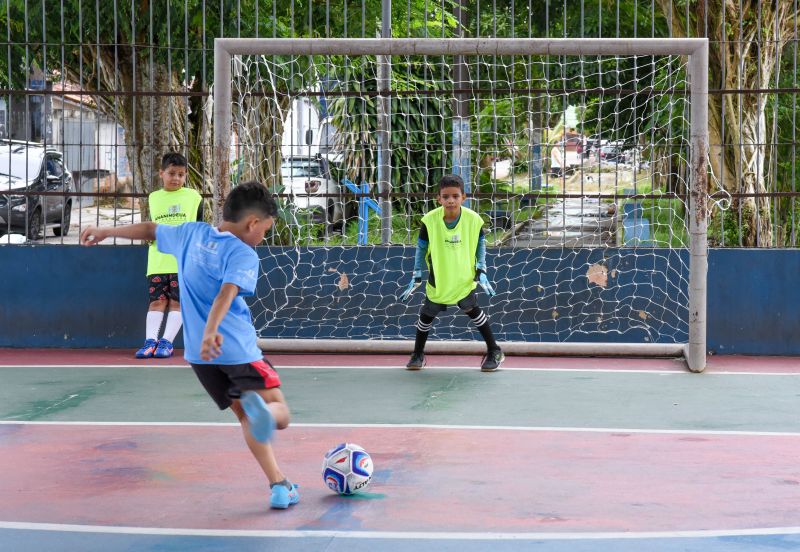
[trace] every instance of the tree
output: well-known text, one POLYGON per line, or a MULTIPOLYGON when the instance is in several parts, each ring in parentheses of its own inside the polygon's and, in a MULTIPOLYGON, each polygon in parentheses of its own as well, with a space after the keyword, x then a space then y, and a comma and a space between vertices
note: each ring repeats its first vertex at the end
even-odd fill
MULTIPOLYGON (((0 20, 4 26, 9 22, 8 55, 0 61, 4 73, 11 76, 9 85, 14 88, 25 87, 14 75, 24 74, 25 65, 35 61, 46 69, 50 80, 77 83, 81 89, 90 93, 98 109, 118 121, 125 131, 126 149, 132 172, 134 191, 150 192, 159 186, 158 172, 160 157, 167 149, 192 148, 192 140, 203 134, 203 96, 187 96, 186 91, 207 92, 203 77, 209 64, 204 48, 210 45, 214 35, 205 28, 221 28, 220 2, 206 4, 201 0, 187 0, 180 2, 141 0, 126 2, 99 2, 95 0, 66 0, 57 4, 26 0, 6 0, 0 3, 0 20)), ((190 165, 191 180, 198 189, 209 189, 208 164, 190 165)), ((224 0, 222 11, 233 9, 236 2, 224 0)), ((142 201, 143 217, 147 215, 147 204, 142 201)))
MULTIPOLYGON (((516 95, 498 100, 494 97, 483 99, 483 108, 479 109, 478 134, 488 137, 490 147, 497 133, 513 137, 515 144, 524 146, 528 127, 541 129, 558 127, 568 106, 576 103, 583 108, 579 131, 584 134, 603 134, 605 138, 622 139, 630 138, 634 130, 643 130, 635 122, 648 120, 654 111, 653 100, 645 101, 633 95, 624 97, 558 94, 558 88, 588 89, 613 86, 636 80, 648 82, 656 70, 647 57, 612 59, 586 56, 578 64, 575 57, 567 59, 560 56, 535 56, 532 63, 526 61, 524 56, 516 56, 513 65, 510 59, 498 60, 503 82, 526 82, 534 88, 552 86, 553 92, 548 94, 516 95), (619 113, 627 114, 627 121, 619 121, 619 113), (502 108, 505 116, 497 117, 502 108)), ((464 0, 469 18, 466 25, 468 36, 555 38, 578 37, 584 38, 665 35, 667 30, 664 18, 653 12, 650 3, 619 0, 585 0, 579 4, 546 0, 517 0, 501 5, 489 16, 480 9, 482 3, 475 0, 464 0)))
MULTIPOLYGON (((795 148, 798 135, 797 98, 796 94, 775 94, 771 99, 769 111, 772 126, 777 132, 777 137, 770 152, 770 172, 769 181, 774 182, 778 192, 797 192, 800 181, 800 158, 796 155, 795 148)), ((798 245, 797 222, 800 218, 800 203, 796 197, 783 197, 776 199, 777 212, 775 244, 779 247, 794 247, 798 245)), ((782 64, 777 87, 785 89, 797 88, 799 75, 797 69, 799 51, 797 44, 794 40, 782 57, 782 64)))
MULTIPOLYGON (((439 77, 448 71, 449 65, 429 59, 424 63, 421 57, 411 57, 393 65, 391 79, 393 91, 398 93, 390 102, 391 123, 392 165, 391 177, 393 189, 416 193, 427 192, 447 169, 452 116, 449 101, 441 96, 415 92, 429 92, 444 87, 439 77)), ((377 178, 377 98, 373 95, 377 89, 377 64, 374 57, 350 59, 343 70, 343 64, 339 66, 342 84, 335 87, 333 91, 360 92, 363 96, 342 95, 333 97, 330 103, 330 112, 338 133, 339 147, 343 154, 347 175, 352 181, 375 183, 377 178)), ((445 36, 453 27, 445 27, 445 36)))
MULTIPOLYGON (((125 131, 127 153, 132 169, 134 190, 148 193, 159 186, 158 171, 160 157, 166 149, 182 149, 187 155, 190 165, 190 185, 208 193, 213 187, 211 153, 212 122, 208 99, 213 78, 213 39, 219 36, 297 36, 303 33, 301 24, 295 32, 294 21, 325 21, 325 5, 315 1, 309 16, 307 6, 275 0, 119 0, 115 2, 100 0, 64 0, 58 4, 36 0, 0 0, 0 25, 8 29, 7 56, 0 56, 0 72, 9 88, 24 89, 28 66, 34 61, 46 70, 49 80, 74 82, 91 95, 98 109, 118 121, 125 131)), ((274 133, 281 136, 282 118, 278 117, 274 133)), ((307 32, 325 32, 325 26, 317 25, 307 32)), ((141 201, 144 218, 147 213, 146 201, 141 201)))
MULTIPOLYGON (((709 73, 711 88, 738 90, 745 89, 766 89, 778 80, 782 51, 793 35, 797 14, 794 2, 786 0, 742 0, 738 2, 721 0, 659 0, 659 4, 669 20, 673 36, 707 36, 710 42, 709 73)), ((755 92, 751 94, 741 93, 709 96, 709 125, 710 165, 714 176, 728 191, 749 194, 762 194, 767 192, 768 161, 766 144, 774 141, 774 133, 767 123, 768 101, 764 94, 755 92)), ((749 246, 770 246, 773 242, 773 228, 769 197, 744 197, 733 203, 741 210, 742 244, 749 246)))

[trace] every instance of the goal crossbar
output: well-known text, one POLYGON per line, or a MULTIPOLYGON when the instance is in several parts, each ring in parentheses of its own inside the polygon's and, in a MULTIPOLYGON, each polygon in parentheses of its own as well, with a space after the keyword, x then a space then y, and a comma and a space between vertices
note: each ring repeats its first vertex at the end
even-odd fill
POLYGON ((215 54, 219 49, 230 55, 379 55, 402 56, 425 55, 495 55, 499 56, 514 55, 695 55, 707 47, 708 39, 674 39, 643 38, 639 39, 556 39, 516 38, 478 39, 459 38, 445 39, 434 38, 350 39, 334 38, 312 39, 304 38, 278 39, 218 38, 215 42, 215 54))

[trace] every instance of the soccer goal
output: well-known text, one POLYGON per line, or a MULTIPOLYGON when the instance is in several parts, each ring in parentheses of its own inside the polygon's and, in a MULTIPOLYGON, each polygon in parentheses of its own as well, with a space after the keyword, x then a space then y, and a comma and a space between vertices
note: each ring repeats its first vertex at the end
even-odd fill
MULTIPOLYGON (((216 207, 237 182, 258 178, 279 196, 281 215, 260 254, 264 273, 252 309, 264 350, 274 351, 410 352, 422 291, 407 305, 396 300, 411 273, 419 221, 424 213, 437 206, 437 181, 443 174, 459 173, 467 184, 468 205, 486 220, 489 274, 498 292, 494 298, 480 298, 504 351, 514 354, 657 356, 684 356, 691 371, 703 371, 706 361, 707 209, 707 86, 708 44, 706 39, 216 39, 213 99, 216 207)), ((480 352, 484 346, 455 306, 437 320, 428 343, 427 351, 480 352)))

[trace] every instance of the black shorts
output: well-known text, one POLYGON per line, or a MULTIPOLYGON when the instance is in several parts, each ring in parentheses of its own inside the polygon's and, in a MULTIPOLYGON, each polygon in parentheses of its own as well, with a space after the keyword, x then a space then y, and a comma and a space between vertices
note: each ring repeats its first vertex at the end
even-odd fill
POLYGON ((260 390, 281 387, 281 381, 276 371, 267 360, 264 359, 250 363, 231 365, 205 364, 191 364, 197 377, 205 389, 221 410, 228 408, 234 399, 239 399, 243 391, 260 390))
POLYGON ((148 276, 149 290, 149 298, 150 302, 168 299, 174 301, 179 301, 179 286, 177 274, 153 274, 148 276))
MULTIPOLYGON (((447 310, 448 305, 432 302, 426 295, 420 314, 425 314, 434 319, 439 313, 447 310)), ((458 302, 457 305, 463 312, 468 312, 478 306, 477 295, 473 289, 469 294, 458 302)))

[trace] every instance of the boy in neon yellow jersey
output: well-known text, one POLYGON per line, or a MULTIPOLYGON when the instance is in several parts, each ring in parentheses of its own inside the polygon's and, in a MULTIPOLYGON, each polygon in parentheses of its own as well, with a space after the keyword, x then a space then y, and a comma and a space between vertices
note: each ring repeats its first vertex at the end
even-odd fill
POLYGON ((462 206, 465 197, 463 180, 457 175, 445 175, 439 182, 438 200, 441 206, 431 211, 423 217, 416 251, 413 277, 401 296, 401 300, 406 301, 422 280, 422 261, 427 264, 429 275, 426 284, 426 297, 418 319, 414 351, 406 367, 410 370, 420 370, 425 364, 424 348, 428 334, 438 313, 446 310, 448 305, 456 305, 468 315, 483 337, 487 346, 487 353, 481 364, 481 370, 488 372, 497 370, 504 359, 504 355, 495 340, 486 315, 478 305, 475 290, 478 282, 489 297, 496 294, 486 276, 485 247, 482 218, 475 212, 462 206))
MULTIPOLYGON (((154 241, 149 247, 147 273, 150 303, 146 319, 146 342, 135 354, 136 358, 167 358, 173 355, 173 342, 182 324, 180 305, 177 261, 173 255, 161 253, 154 241), (166 322, 162 338, 158 340, 158 333, 166 313, 166 322)), ((187 160, 183 155, 172 151, 162 157, 159 175, 162 181, 163 188, 149 194, 150 219, 155 223, 176 226, 184 223, 202 220, 202 198, 197 191, 184 187, 187 174, 187 160)))

